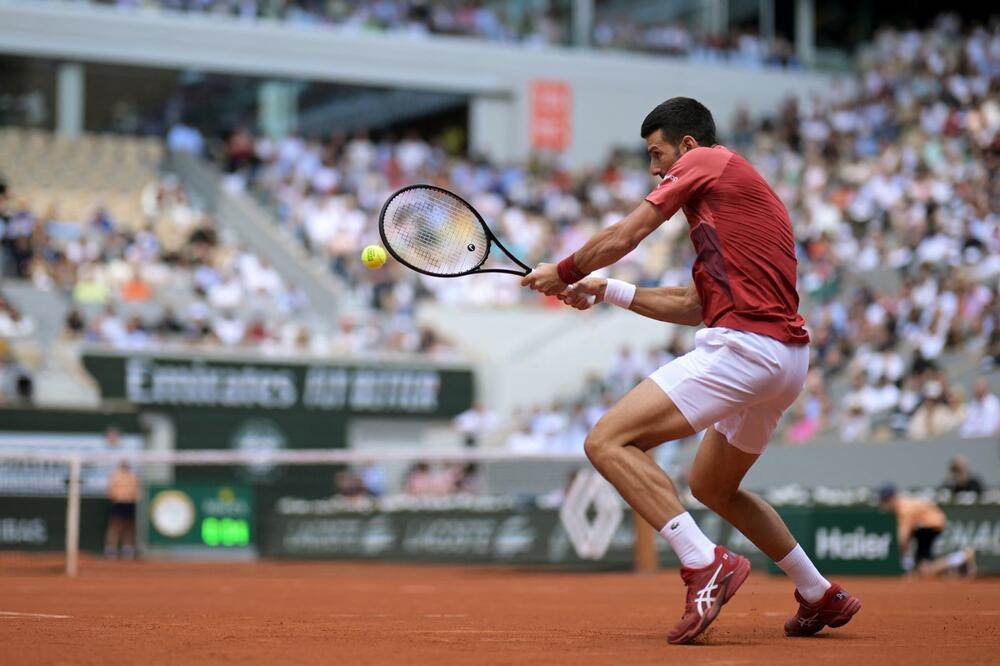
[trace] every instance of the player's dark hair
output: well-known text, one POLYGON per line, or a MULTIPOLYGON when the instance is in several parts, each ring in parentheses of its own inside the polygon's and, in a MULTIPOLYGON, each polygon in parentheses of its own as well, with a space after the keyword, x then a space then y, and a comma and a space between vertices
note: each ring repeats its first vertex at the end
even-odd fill
POLYGON ((688 134, 698 141, 699 145, 708 147, 717 143, 715 122, 710 111, 698 101, 688 97, 674 97, 656 106, 645 118, 641 127, 641 135, 644 140, 659 129, 667 141, 676 145, 688 134))

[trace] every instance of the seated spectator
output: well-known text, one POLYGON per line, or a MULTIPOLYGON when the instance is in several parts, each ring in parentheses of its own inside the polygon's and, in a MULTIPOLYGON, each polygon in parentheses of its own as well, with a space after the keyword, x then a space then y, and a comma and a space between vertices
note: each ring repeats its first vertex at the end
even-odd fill
POLYGON ((453 473, 455 480, 454 492, 466 494, 476 494, 482 491, 483 480, 480 474, 479 468, 476 463, 467 463, 465 464, 457 463, 453 473))
POLYGON ((506 443, 507 449, 512 453, 518 454, 525 453, 539 453, 545 451, 545 442, 544 438, 533 432, 530 423, 525 423, 520 429, 509 436, 506 443))
POLYGON ((204 142, 200 131, 196 128, 186 123, 184 119, 181 119, 172 126, 167 134, 166 140, 168 149, 172 152, 187 153, 199 155, 203 152, 204 146, 204 142))
POLYGON ((416 462, 407 473, 404 480, 404 490, 406 494, 414 496, 445 496, 452 493, 455 487, 455 470, 448 468, 441 470, 434 470, 427 462, 416 462))
POLYGON ((476 401, 470 409, 458 415, 453 422, 453 426, 461 436, 466 447, 477 447, 484 436, 488 436, 497 427, 499 420, 496 413, 486 408, 482 402, 476 401))
POLYGON ((959 430, 960 436, 964 438, 991 437, 1000 434, 1000 399, 989 390, 989 386, 985 377, 980 377, 973 385, 973 395, 967 406, 966 416, 959 430))
POLYGON ((366 487, 362 477, 358 474, 350 470, 342 470, 335 475, 335 495, 342 497, 351 499, 372 497, 373 493, 366 487))
POLYGON ((923 401, 912 417, 908 430, 908 436, 913 439, 922 439, 940 436, 951 432, 959 427, 965 414, 965 407, 958 390, 939 387, 932 383, 923 401))
POLYGON ((17 308, 7 301, 0 297, 0 338, 26 338, 31 336, 35 332, 34 320, 24 317, 17 308))
POLYGON ((6 342, 0 337, 0 403, 17 404, 29 404, 33 399, 34 384, 30 374, 14 357, 12 352, 6 342))
POLYGON ((981 480, 970 472, 968 460, 963 455, 957 455, 951 459, 947 476, 942 487, 954 493, 973 493, 978 497, 983 489, 981 480))
POLYGON ((804 402, 798 401, 793 405, 792 410, 791 422, 785 433, 785 441, 789 444, 800 444, 808 441, 814 437, 819 431, 821 423, 819 418, 818 413, 809 413, 804 402))
POLYGON ((868 415, 878 412, 883 405, 884 401, 875 388, 866 384, 864 374, 856 371, 851 378, 851 390, 842 398, 842 410, 847 411, 856 409, 868 415))
POLYGON ((867 441, 871 433, 871 418, 860 404, 852 403, 848 403, 845 411, 841 414, 839 435, 842 441, 848 443, 863 441, 867 441))

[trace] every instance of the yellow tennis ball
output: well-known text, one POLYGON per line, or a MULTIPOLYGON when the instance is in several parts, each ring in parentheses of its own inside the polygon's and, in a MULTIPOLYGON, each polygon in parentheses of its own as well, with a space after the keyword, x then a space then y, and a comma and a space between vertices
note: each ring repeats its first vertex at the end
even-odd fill
POLYGON ((362 252, 361 258, 366 267, 373 269, 379 268, 384 265, 387 259, 386 251, 382 247, 375 245, 368 245, 362 252))

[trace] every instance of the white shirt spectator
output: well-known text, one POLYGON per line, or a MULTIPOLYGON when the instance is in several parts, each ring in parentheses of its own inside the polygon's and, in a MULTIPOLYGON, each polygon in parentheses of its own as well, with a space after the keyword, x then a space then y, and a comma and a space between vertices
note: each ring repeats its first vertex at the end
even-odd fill
POLYGON ((127 337, 127 331, 124 322, 117 315, 111 314, 107 314, 101 319, 100 326, 100 334, 103 341, 117 347, 122 347, 126 345, 127 337))
POLYGON ((526 428, 511 435, 507 441, 507 449, 513 453, 538 453, 543 451, 545 447, 545 443, 542 437, 535 435, 530 429, 526 428))
POLYGON ((229 346, 234 346, 240 344, 243 340, 246 328, 244 323, 240 319, 231 314, 218 317, 213 321, 212 327, 214 332, 222 344, 229 346))
POLYGON ((27 337, 33 334, 35 328, 33 320, 22 316, 15 312, 9 312, 4 309, 0 309, 0 338, 8 338, 27 337))
POLYGON ((243 301, 243 288, 238 279, 234 276, 230 276, 223 281, 215 284, 210 287, 208 291, 208 301, 214 308, 221 309, 225 309, 238 307, 243 301))
POLYGON ((499 422, 499 416, 494 412, 478 404, 455 417, 453 424, 456 430, 464 436, 467 442, 471 440, 475 441, 494 430, 499 422))
POLYGON ((967 405, 966 417, 959 430, 960 436, 966 438, 991 437, 1000 434, 1000 399, 990 391, 984 378, 976 381, 973 391, 974 395, 967 405))
POLYGON ((842 414, 840 421, 840 437, 843 442, 856 442, 865 440, 870 435, 871 422, 870 417, 859 408, 852 408, 842 414))

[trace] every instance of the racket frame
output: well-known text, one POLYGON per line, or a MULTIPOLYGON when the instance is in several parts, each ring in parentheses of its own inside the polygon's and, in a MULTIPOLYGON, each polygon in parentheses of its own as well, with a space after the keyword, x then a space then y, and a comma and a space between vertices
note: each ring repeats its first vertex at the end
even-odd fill
POLYGON ((502 273, 516 275, 523 277, 529 274, 532 269, 526 265, 510 252, 493 232, 478 211, 462 197, 452 191, 438 186, 427 184, 414 184, 402 188, 393 193, 386 201, 379 215, 378 228, 381 239, 385 248, 391 256, 406 267, 419 273, 433 277, 450 278, 480 273, 502 273), (457 199, 473 213, 485 232, 487 240, 486 252, 477 265, 470 269, 460 273, 444 274, 434 273, 417 267, 402 258, 393 248, 387 238, 384 228, 385 215, 389 204, 399 195, 412 189, 421 189, 434 190, 444 193, 457 199), (504 254, 523 270, 496 268, 480 268, 489 258, 491 247, 494 242, 504 254))

